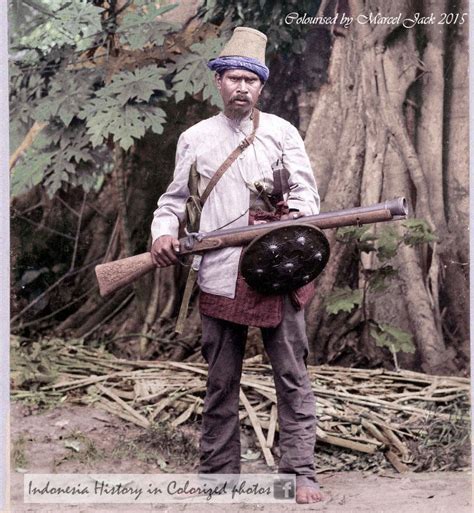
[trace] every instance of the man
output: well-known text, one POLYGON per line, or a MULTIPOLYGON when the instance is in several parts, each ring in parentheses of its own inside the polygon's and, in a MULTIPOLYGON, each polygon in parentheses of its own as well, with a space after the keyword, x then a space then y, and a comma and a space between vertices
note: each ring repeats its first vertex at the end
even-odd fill
MULTIPOLYGON (((179 222, 185 217, 185 204, 189 194, 189 176, 193 165, 198 175, 198 192, 202 195, 216 171, 246 137, 248 147, 243 147, 213 187, 202 209, 200 230, 205 232, 222 228, 240 227, 277 218, 298 217, 319 212, 319 198, 313 174, 301 137, 293 126, 277 116, 258 112, 254 109, 269 73, 265 63, 266 36, 257 30, 241 27, 236 30, 218 58, 210 61, 209 68, 216 71, 215 82, 223 101, 224 111, 191 127, 182 134, 178 142, 174 178, 164 195, 159 199, 152 226, 152 258, 159 268, 177 263, 179 222), (275 210, 269 202, 269 193, 286 192, 286 203, 278 203, 275 210)), ((202 324, 202 353, 209 366, 206 396, 204 406, 200 450, 200 473, 240 473, 240 445, 238 412, 240 380, 248 326, 260 326, 265 349, 272 363, 278 402, 280 459, 279 472, 296 474, 296 499, 303 504, 323 500, 314 474, 315 416, 315 403, 306 368, 308 348, 302 307, 307 300, 311 285, 290 296, 263 296, 248 287, 238 271, 242 248, 231 247, 204 254, 200 263, 198 278, 202 324)))

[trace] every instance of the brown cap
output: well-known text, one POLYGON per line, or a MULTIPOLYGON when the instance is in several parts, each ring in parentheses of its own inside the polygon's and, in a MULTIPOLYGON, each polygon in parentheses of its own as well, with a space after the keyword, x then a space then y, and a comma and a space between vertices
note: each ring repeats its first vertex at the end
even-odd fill
POLYGON ((220 53, 219 57, 235 56, 244 57, 255 59, 265 66, 265 53, 267 38, 267 36, 261 32, 255 29, 247 27, 238 27, 235 28, 232 36, 220 53))

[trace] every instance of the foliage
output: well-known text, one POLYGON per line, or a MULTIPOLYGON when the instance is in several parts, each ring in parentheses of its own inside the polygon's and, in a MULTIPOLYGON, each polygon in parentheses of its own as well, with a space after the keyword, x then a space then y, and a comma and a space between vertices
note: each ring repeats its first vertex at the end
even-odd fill
POLYGON ((427 243, 432 242, 437 240, 436 236, 431 230, 426 221, 422 219, 417 219, 415 218, 404 221, 402 224, 406 229, 404 236, 404 243, 410 246, 415 246, 419 244, 427 243))
POLYGON ((355 307, 359 307, 362 303, 363 297, 363 291, 358 289, 354 290, 349 287, 339 288, 335 287, 331 294, 327 299, 325 303, 327 312, 331 314, 336 314, 340 312, 345 312, 350 313, 355 307))
POLYGON ((217 90, 214 85, 212 74, 208 72, 206 64, 209 60, 217 56, 224 43, 224 38, 214 38, 201 43, 192 44, 189 54, 183 56, 177 59, 176 65, 172 68, 176 73, 173 79, 173 89, 175 96, 175 101, 178 102, 184 99, 186 93, 194 95, 202 91, 202 100, 210 100, 210 103, 220 108, 223 107, 221 98, 217 90))
MULTIPOLYGON (((111 47, 117 56, 122 50, 131 52, 154 46, 166 48, 166 42, 180 27, 162 20, 160 16, 174 9, 178 4, 162 6, 143 0, 135 0, 125 3, 122 10, 117 10, 114 3, 79 0, 19 0, 10 2, 14 30, 11 36, 12 61, 10 66, 11 86, 12 141, 22 140, 35 121, 47 124, 40 139, 23 153, 12 172, 12 195, 16 196, 41 183, 51 197, 63 186, 79 185, 89 190, 98 184, 111 165, 110 144, 117 144, 126 150, 143 137, 148 130, 161 135, 167 122, 164 106, 171 99, 179 103, 188 95, 222 108, 221 99, 213 83, 213 78, 206 65, 208 60, 217 56, 229 34, 224 31, 221 36, 192 44, 187 49, 176 52, 175 56, 131 70, 111 65, 111 47), (100 55, 102 60, 100 64, 94 59, 100 55)), ((237 26, 246 20, 246 24, 254 25, 262 14, 265 25, 259 26, 269 34, 270 49, 283 48, 296 52, 301 50, 302 33, 293 26, 284 24, 282 13, 297 10, 297 2, 290 0, 277 4, 260 0, 257 6, 251 0, 228 5, 222 2, 208 2, 201 11, 207 18, 216 20, 223 15, 231 17, 237 26)), ((308 14, 315 7, 308 2, 302 2, 308 14)))
POLYGON ((398 271, 387 262, 396 256, 399 247, 403 244, 413 246, 429 243, 438 240, 423 219, 410 219, 401 224, 403 229, 399 231, 394 226, 384 226, 375 235, 369 226, 358 226, 342 227, 337 230, 337 240, 342 243, 354 245, 359 256, 363 253, 373 253, 381 265, 372 269, 362 269, 365 279, 365 286, 361 289, 353 289, 349 287, 335 288, 325 301, 326 310, 330 314, 352 313, 358 308, 362 309, 363 315, 363 323, 368 323, 370 327, 369 331, 376 344, 381 347, 387 347, 394 353, 401 351, 406 352, 414 352, 415 348, 412 335, 394 326, 378 322, 374 319, 366 317, 366 310, 365 305, 368 292, 378 293, 386 290, 390 281, 398 276, 398 271))
MULTIPOLYGON (((175 93, 169 90, 165 81, 177 68, 150 65, 130 71, 118 70, 106 84, 105 69, 92 63, 86 67, 84 55, 79 51, 104 46, 113 13, 108 12, 107 22, 101 18, 105 10, 78 0, 68 2, 53 1, 47 4, 39 2, 36 9, 14 19, 29 19, 30 30, 25 29, 12 42, 15 60, 11 65, 11 93, 12 133, 16 139, 26 132, 35 121, 48 124, 42 133, 17 163, 12 172, 12 195, 16 196, 41 183, 51 197, 63 185, 79 185, 88 190, 100 184, 102 175, 111 168, 111 153, 105 143, 114 142, 126 150, 149 130, 161 135, 167 117, 161 104, 175 93), (67 36, 59 37, 66 29, 67 36), (92 45, 92 36, 98 45, 92 45)), ((174 25, 157 21, 156 17, 172 9, 176 5, 160 8, 140 0, 130 4, 117 31, 121 43, 134 50, 146 44, 162 45, 167 34, 176 29, 174 25)), ((199 80, 195 79, 192 85, 192 95, 199 91, 199 80)), ((201 83, 201 89, 208 85, 201 83)), ((183 84, 181 91, 187 91, 183 84)))
POLYGON ((305 45, 305 31, 301 29, 301 25, 284 23, 286 15, 292 12, 306 13, 310 16, 316 15, 321 2, 308 0, 283 0, 275 3, 269 0, 239 0, 235 2, 230 2, 223 0, 206 0, 202 9, 203 20, 220 24, 225 20, 235 26, 243 25, 260 30, 268 36, 267 51, 270 54, 278 51, 282 53, 298 54, 303 52, 305 45))
POLYGON ((415 349, 412 335, 398 328, 388 324, 376 323, 372 323, 370 330, 370 334, 374 339, 377 346, 389 348, 393 352, 404 352, 413 353, 415 349))
POLYGON ((166 5, 158 8, 155 3, 151 3, 144 0, 136 0, 130 9, 126 11, 116 32, 119 36, 121 44, 133 50, 138 50, 152 44, 159 46, 163 45, 167 34, 173 30, 177 30, 179 26, 161 21, 156 18, 176 8, 178 4, 166 5))
POLYGON ((78 50, 86 50, 90 44, 90 38, 96 33, 102 31, 101 20, 101 15, 105 9, 96 6, 86 0, 75 0, 66 2, 58 0, 51 0, 47 2, 38 1, 33 3, 36 8, 33 18, 25 30, 25 23, 19 23, 18 16, 14 16, 16 27, 22 26, 19 39, 14 42, 13 48, 26 51, 22 58, 22 62, 36 62, 39 56, 50 52, 54 49, 73 46, 78 50))
POLYGON ((148 128, 158 134, 162 133, 166 115, 162 108, 157 107, 151 99, 155 91, 166 92, 166 87, 163 78, 165 70, 154 66, 148 66, 131 72, 124 71, 114 75, 110 84, 103 87, 95 93, 94 97, 82 108, 78 118, 85 120, 92 145, 96 146, 106 141, 109 136, 113 136, 114 141, 126 150, 131 147, 135 139, 142 138, 148 128))

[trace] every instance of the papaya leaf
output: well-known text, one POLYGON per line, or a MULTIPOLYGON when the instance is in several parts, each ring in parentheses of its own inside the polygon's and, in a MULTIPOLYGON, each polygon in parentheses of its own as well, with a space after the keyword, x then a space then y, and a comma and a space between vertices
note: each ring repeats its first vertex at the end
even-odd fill
POLYGON ((94 99, 84 109, 83 114, 87 119, 88 134, 94 147, 100 145, 111 135, 118 144, 125 150, 129 149, 132 145, 135 139, 141 138, 149 127, 154 133, 162 133, 165 118, 165 114, 163 110, 157 107, 146 105, 134 105, 128 104, 124 106, 118 100, 111 97, 94 99))
POLYGON ((402 224, 406 229, 403 240, 405 244, 410 246, 414 246, 425 243, 433 242, 438 240, 438 238, 432 231, 425 220, 421 219, 410 219, 403 222, 402 224))
POLYGON ((382 347, 387 347, 395 352, 403 352, 414 353, 416 348, 415 347, 412 334, 404 331, 394 326, 387 324, 381 324, 377 323, 370 326, 370 334, 374 339, 377 346, 382 347))
POLYGON ((41 55, 49 52, 54 48, 60 48, 67 45, 72 46, 79 50, 86 50, 90 45, 90 36, 102 31, 101 14, 105 9, 97 7, 87 0, 71 0, 67 2, 53 1, 49 7, 53 12, 53 16, 46 16, 42 18, 35 28, 19 38, 14 47, 35 49, 30 54, 30 58, 38 60, 41 55))
POLYGON ((50 164, 55 154, 55 151, 47 151, 40 152, 36 149, 30 148, 16 165, 13 169, 11 177, 11 196, 16 197, 26 192, 33 187, 41 183, 44 179, 46 170, 50 164))
POLYGON ((175 4, 158 7, 153 3, 147 2, 134 2, 133 9, 129 9, 125 14, 117 30, 121 42, 124 46, 128 45, 131 50, 137 50, 142 48, 147 44, 153 44, 159 46, 164 44, 166 35, 179 29, 179 25, 160 21, 157 17, 176 8, 178 4, 175 4))
POLYGON ((55 117, 59 117, 66 127, 69 126, 73 118, 78 115, 82 106, 89 100, 92 94, 92 85, 99 75, 96 71, 82 70, 78 72, 70 72, 64 71, 56 75, 49 89, 47 96, 41 99, 34 111, 33 116, 35 120, 48 122, 55 117))
POLYGON ((359 306, 362 304, 363 296, 363 291, 359 289, 352 289, 348 286, 343 288, 335 288, 325 300, 325 305, 326 309, 329 314, 336 314, 340 312, 351 312, 354 308, 359 306))
POLYGON ((163 78, 167 70, 152 65, 137 69, 132 72, 126 71, 121 72, 114 75, 109 85, 102 88, 96 95, 101 98, 107 98, 111 96, 117 98, 122 105, 124 105, 131 100, 138 101, 148 102, 155 91, 166 91, 166 86, 163 78))
POLYGON ((173 90, 176 102, 182 101, 186 94, 195 95, 201 92, 203 100, 209 100, 210 104, 223 108, 222 100, 214 84, 212 73, 208 70, 207 65, 209 60, 217 56, 224 43, 224 37, 210 39, 203 43, 195 43, 190 48, 190 52, 178 58, 175 65, 170 66, 170 70, 176 72, 173 81, 173 90))

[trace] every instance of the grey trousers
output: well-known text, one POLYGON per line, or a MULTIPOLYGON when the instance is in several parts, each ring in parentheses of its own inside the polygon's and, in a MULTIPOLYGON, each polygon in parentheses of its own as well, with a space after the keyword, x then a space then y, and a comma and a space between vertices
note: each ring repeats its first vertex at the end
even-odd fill
MULTIPOLYGON (((261 328, 263 342, 272 366, 276 391, 279 428, 279 444, 281 456, 279 463, 279 472, 296 474, 297 482, 316 486, 314 475, 314 448, 316 439, 315 430, 316 426, 315 401, 306 368, 306 361, 308 354, 308 342, 305 330, 304 310, 297 311, 286 297, 282 322, 275 328, 261 328)), ((207 391, 204 403, 200 447, 200 462, 199 473, 240 473, 240 426, 238 413, 240 381, 248 327, 230 322, 202 315, 202 354, 208 365, 207 391)))

